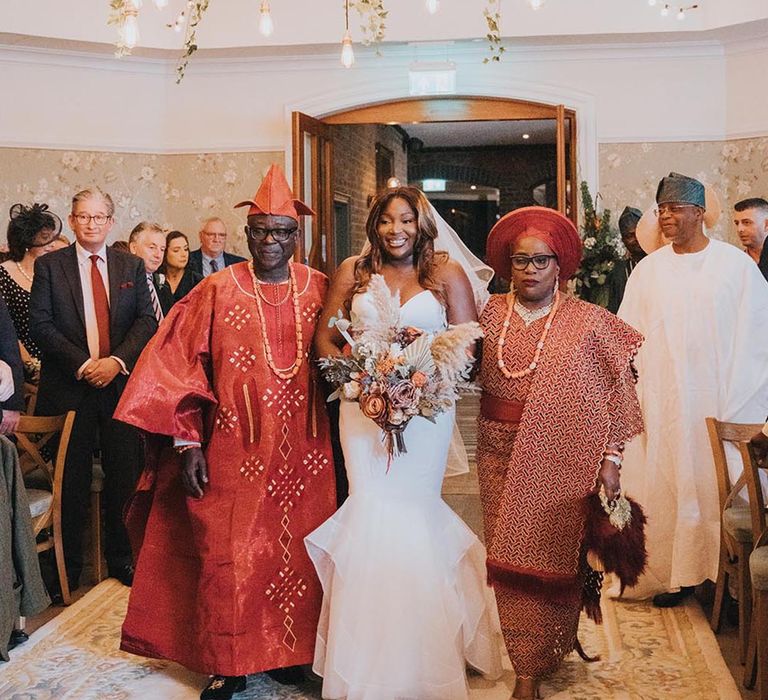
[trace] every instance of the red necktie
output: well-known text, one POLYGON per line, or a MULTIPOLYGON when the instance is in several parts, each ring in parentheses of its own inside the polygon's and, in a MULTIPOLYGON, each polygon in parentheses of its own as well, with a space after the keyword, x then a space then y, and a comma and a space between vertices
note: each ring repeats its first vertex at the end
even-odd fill
POLYGON ((92 291, 99 338, 99 358, 110 357, 110 334, 109 305, 103 279, 99 271, 97 263, 99 259, 99 255, 91 255, 90 258, 92 263, 91 272, 92 291))

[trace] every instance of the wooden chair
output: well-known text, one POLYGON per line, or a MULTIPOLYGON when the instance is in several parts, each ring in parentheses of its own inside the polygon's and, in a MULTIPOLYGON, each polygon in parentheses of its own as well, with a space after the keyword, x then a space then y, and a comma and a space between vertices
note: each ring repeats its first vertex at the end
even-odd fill
POLYGON ((760 469, 768 471, 768 465, 758 463, 751 446, 742 444, 741 448, 745 461, 750 466, 746 473, 746 479, 751 507, 755 547, 750 557, 750 572, 752 587, 753 609, 746 668, 744 678, 744 687, 753 688, 757 679, 760 700, 768 700, 768 527, 765 498, 760 478, 760 469))
POLYGON ((30 416, 34 415, 38 392, 38 385, 30 382, 25 381, 24 384, 25 414, 30 416))
POLYGON ((54 549, 63 602, 68 605, 71 601, 64 557, 61 527, 61 498, 66 456, 75 416, 75 412, 71 411, 64 415, 51 417, 22 416, 15 433, 22 472, 26 475, 34 472, 42 476, 44 488, 27 488, 35 536, 47 529, 50 535, 36 546, 38 552, 54 549), (48 457, 47 453, 53 453, 55 448, 55 457, 48 457))
POLYGON ((762 429, 762 424, 741 424, 722 422, 710 416, 706 420, 716 470, 721 518, 721 538, 720 557, 711 622, 711 629, 717 634, 721 624, 725 593, 733 576, 739 600, 739 625, 740 659, 742 664, 746 662, 750 630, 752 606, 749 558, 754 543, 750 507, 738 494, 745 486, 745 472, 749 469, 748 462, 744 462, 744 471, 735 483, 731 484, 724 443, 731 443, 737 447, 746 445, 750 438, 762 429))

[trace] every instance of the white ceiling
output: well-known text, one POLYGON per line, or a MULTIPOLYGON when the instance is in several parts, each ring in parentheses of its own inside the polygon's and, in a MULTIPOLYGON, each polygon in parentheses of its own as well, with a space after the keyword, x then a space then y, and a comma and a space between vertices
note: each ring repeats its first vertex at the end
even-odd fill
MULTIPOLYGON (((540 10, 534 12, 524 0, 503 0, 501 33, 510 39, 523 38, 577 43, 597 37, 612 37, 614 41, 675 40, 682 38, 716 38, 733 34, 733 27, 768 19, 768 0, 698 0, 699 10, 691 11, 684 22, 676 21, 673 11, 666 19, 645 0, 548 0, 540 10)), ((211 0, 210 8, 200 27, 198 42, 201 50, 271 51, 280 46, 338 45, 344 29, 343 0, 271 0, 275 31, 268 40, 256 32, 259 0, 211 0)), ((28 43, 37 37, 44 46, 62 41, 88 45, 109 45, 115 40, 116 30, 106 24, 109 11, 109 0, 1 0, 0 5, 0 33, 4 43, 28 43)), ((388 11, 386 40, 393 42, 450 41, 483 38, 487 30, 483 16, 484 0, 442 0, 437 15, 428 15, 423 0, 384 0, 388 11)), ((182 36, 165 27, 185 4, 185 0, 171 0, 166 10, 158 11, 150 0, 145 0, 140 18, 141 48, 174 51, 181 47, 182 36)), ((350 25, 355 42, 361 39, 360 18, 352 11, 350 25)), ((766 32, 764 23, 757 31, 766 32)))

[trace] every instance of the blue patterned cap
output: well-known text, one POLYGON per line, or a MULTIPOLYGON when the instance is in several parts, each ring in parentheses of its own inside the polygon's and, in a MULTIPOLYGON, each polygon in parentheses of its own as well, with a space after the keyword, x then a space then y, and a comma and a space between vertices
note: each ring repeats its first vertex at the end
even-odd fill
POLYGON ((706 209, 705 196, 705 187, 701 182, 693 178, 672 172, 660 181, 656 195, 656 203, 660 204, 674 202, 692 204, 706 209))
POLYGON ((630 206, 626 206, 619 217, 618 224, 619 229, 622 235, 625 235, 629 229, 636 225, 642 216, 642 211, 636 208, 630 206))

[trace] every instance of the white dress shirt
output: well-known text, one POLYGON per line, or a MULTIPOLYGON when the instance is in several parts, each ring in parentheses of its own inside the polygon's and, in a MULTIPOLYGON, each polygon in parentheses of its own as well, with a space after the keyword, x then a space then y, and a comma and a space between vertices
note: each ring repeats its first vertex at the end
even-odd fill
POLYGON ((225 267, 225 260, 223 251, 215 258, 211 258, 201 251, 203 276, 206 277, 214 273, 211 267, 211 261, 215 261, 217 266, 217 272, 223 270, 225 267))

